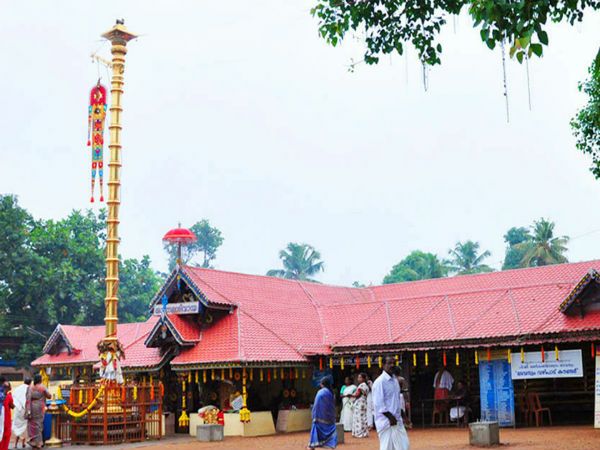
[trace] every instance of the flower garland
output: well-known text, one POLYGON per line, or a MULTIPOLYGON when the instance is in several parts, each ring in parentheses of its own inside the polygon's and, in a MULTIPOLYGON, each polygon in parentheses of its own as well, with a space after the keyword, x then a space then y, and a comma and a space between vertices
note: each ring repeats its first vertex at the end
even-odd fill
MULTIPOLYGON (((90 402, 86 408, 79 412, 76 412, 72 410, 65 404, 62 405, 63 410, 70 416, 74 418, 80 418, 88 414, 91 410, 96 404, 98 400, 104 392, 106 386, 101 386, 98 392, 91 402, 90 402)), ((61 400, 63 399, 61 389, 58 389, 57 396, 58 399, 61 400)))

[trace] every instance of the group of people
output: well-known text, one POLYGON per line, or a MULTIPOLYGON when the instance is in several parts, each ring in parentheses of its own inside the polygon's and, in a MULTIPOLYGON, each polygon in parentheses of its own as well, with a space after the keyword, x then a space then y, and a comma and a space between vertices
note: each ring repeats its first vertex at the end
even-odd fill
POLYGON ((40 449, 43 445, 43 424, 46 402, 51 396, 42 382, 41 375, 36 374, 33 379, 26 377, 22 385, 18 386, 13 393, 10 383, 0 376, 0 450, 8 450, 11 438, 15 435, 15 449, 21 442, 24 449, 27 434, 29 438, 29 445, 34 449, 40 449))
MULTIPOLYGON (((399 369, 395 364, 395 358, 387 357, 383 363, 381 375, 372 383, 366 374, 362 373, 357 376, 358 385, 354 384, 351 377, 346 377, 344 384, 340 391, 342 402, 340 421, 345 431, 352 432, 352 436, 359 438, 368 438, 370 428, 376 428, 380 443, 380 450, 409 450, 409 441, 402 415, 405 402, 399 378, 399 369)), ((317 393, 312 412, 312 426, 308 448, 313 449, 317 447, 333 448, 337 447, 337 439, 335 397, 332 388, 332 381, 330 377, 326 377, 321 380, 320 389, 317 393)))

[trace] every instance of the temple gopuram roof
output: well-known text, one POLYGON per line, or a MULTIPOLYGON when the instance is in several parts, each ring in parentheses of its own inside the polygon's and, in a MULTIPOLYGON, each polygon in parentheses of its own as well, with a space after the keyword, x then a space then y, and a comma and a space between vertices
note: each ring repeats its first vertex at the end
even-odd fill
MULTIPOLYGON (((145 323, 119 325, 119 338, 126 347, 125 368, 157 366, 173 355, 158 352, 163 338, 178 343, 178 352, 169 363, 176 369, 213 366, 225 363, 255 365, 308 363, 313 356, 335 353, 372 352, 387 350, 470 347, 500 345, 521 345, 542 342, 562 342, 595 339, 600 336, 600 290, 595 288, 600 260, 452 277, 361 288, 340 287, 314 283, 184 266, 175 270, 157 294, 152 304, 156 313, 145 323), (199 305, 198 315, 164 313, 159 315, 161 299, 175 298, 182 283, 187 286, 199 305), (210 321, 202 320, 207 311, 213 312, 210 321), (575 304, 580 314, 570 313, 575 304)), ((59 325, 43 350, 58 354, 46 354, 32 363, 39 366, 97 360, 95 344, 103 337, 104 327, 79 327, 59 325)))

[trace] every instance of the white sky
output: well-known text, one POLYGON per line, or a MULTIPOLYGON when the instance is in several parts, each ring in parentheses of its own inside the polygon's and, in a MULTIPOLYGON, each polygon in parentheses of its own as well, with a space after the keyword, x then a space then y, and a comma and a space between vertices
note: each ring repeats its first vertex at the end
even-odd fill
MULTIPOLYGON (((514 61, 507 63, 511 122, 506 125, 500 52, 487 50, 465 14, 458 19, 456 34, 450 21, 443 35, 443 64, 430 70, 430 91, 423 92, 420 66, 413 51, 405 57, 384 58, 378 67, 358 66, 354 74, 346 71, 351 58, 362 59, 362 47, 356 40, 334 49, 317 36, 317 22, 308 12, 314 1, 232 0, 225 2, 147 0, 90 2, 4 1, 0 15, 0 77, 3 107, 0 111, 0 192, 18 194, 21 204, 38 217, 62 218, 72 209, 88 208, 90 152, 86 145, 88 92, 97 79, 97 69, 88 56, 102 44, 98 36, 112 26, 116 17, 125 17, 127 27, 143 36, 129 45, 124 101, 121 250, 125 258, 149 254, 158 269, 167 269, 160 238, 180 221, 186 226, 207 217, 226 237, 214 266, 220 269, 261 274, 280 265, 277 254, 289 241, 308 242, 321 251, 327 269, 318 279, 333 284, 379 283, 388 270, 414 248, 444 255, 457 240, 475 239, 494 253, 488 262, 499 268, 504 254, 503 234, 512 226, 525 226, 542 216, 556 220, 558 233, 576 237, 569 246, 571 261, 597 258, 600 241, 600 227, 600 185, 588 171, 589 162, 575 148, 568 121, 585 100, 576 90, 598 48, 600 14, 589 14, 582 25, 549 27, 550 45, 543 59, 530 62, 533 111, 528 110, 525 68, 514 61)), ((109 45, 102 45, 100 53, 108 58, 109 45)))

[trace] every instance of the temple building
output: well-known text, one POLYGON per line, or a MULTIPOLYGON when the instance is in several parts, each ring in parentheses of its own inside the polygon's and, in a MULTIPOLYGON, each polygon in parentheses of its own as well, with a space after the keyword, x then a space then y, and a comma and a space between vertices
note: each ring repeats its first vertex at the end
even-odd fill
MULTIPOLYGON (((240 410, 240 397, 246 387, 248 407, 252 413, 250 422, 240 424, 239 414, 225 414, 226 435, 254 435, 305 429, 310 426, 310 406, 321 376, 332 375, 338 388, 346 375, 366 372, 374 378, 380 373, 381 357, 394 356, 410 386, 410 413, 414 426, 448 423, 448 417, 434 417, 434 375, 443 368, 467 386, 470 417, 497 420, 504 426, 534 424, 539 420, 534 403, 550 408, 553 423, 592 423, 594 419, 596 349, 600 336, 600 260, 359 288, 343 287, 178 265, 152 300, 150 318, 144 323, 118 324, 118 336, 124 348, 123 370, 128 377, 151 377, 164 383, 164 411, 170 411, 178 432, 192 431, 199 407, 214 405, 226 412, 240 410), (186 410, 191 424, 176 421, 186 410)), ((55 379, 87 380, 94 376, 98 360, 96 344, 103 336, 104 326, 90 327, 59 324, 45 346, 43 355, 31 364, 46 371, 55 379)))

